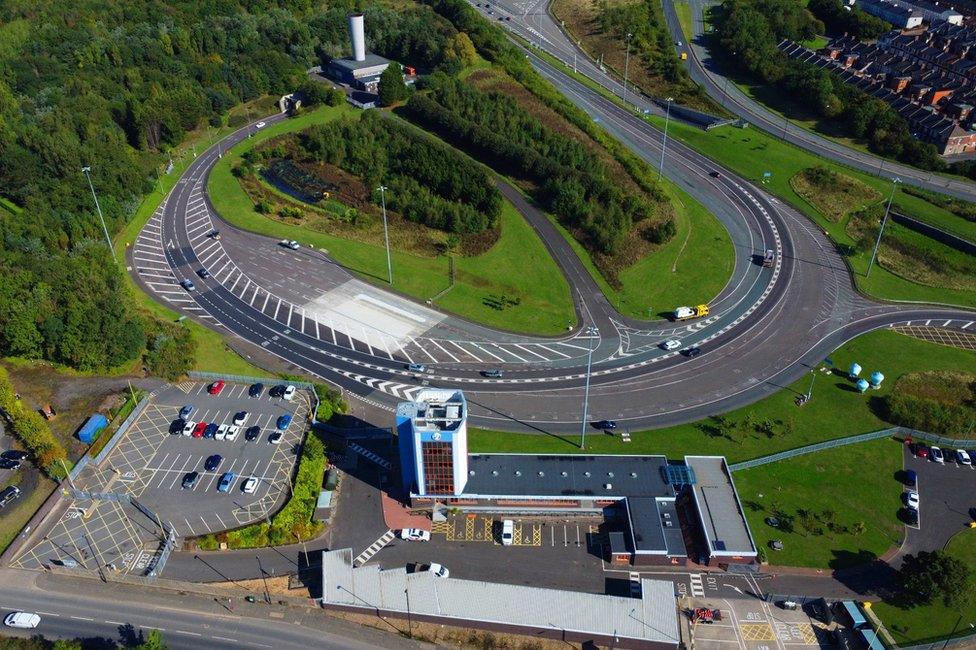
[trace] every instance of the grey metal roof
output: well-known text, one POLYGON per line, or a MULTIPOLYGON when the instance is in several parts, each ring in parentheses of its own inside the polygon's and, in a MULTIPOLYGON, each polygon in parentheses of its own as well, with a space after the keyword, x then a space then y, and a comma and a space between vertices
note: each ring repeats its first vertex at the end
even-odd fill
POLYGON ((404 568, 381 570, 376 564, 353 568, 352 549, 322 552, 322 606, 334 605, 450 619, 600 635, 678 645, 679 639, 677 605, 671 581, 642 579, 641 599, 449 578, 440 579, 427 572, 408 574, 404 568))
POLYGON ((634 546, 637 552, 664 554, 671 556, 685 557, 687 555, 674 501, 670 499, 658 499, 651 497, 631 497, 626 500, 634 546))
POLYGON ((486 454, 469 456, 469 475, 463 494, 472 496, 601 497, 675 497, 674 488, 665 480, 663 471, 667 464, 665 456, 653 456, 486 454))
POLYGON ((698 481, 693 487, 698 512, 711 553, 716 556, 755 556, 757 551, 730 474, 723 456, 685 456, 685 462, 695 471, 698 481))
POLYGON ((331 60, 329 65, 348 70, 353 71, 382 65, 386 65, 390 63, 388 59, 372 53, 367 53, 364 61, 357 61, 351 57, 336 58, 331 60))

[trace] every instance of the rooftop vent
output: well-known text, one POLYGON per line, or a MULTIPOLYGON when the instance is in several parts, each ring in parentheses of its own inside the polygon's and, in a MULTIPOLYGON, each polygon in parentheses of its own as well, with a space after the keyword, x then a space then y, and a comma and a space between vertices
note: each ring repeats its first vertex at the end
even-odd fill
POLYGON ((474 476, 475 474, 475 470, 469 470, 469 476, 474 476))
POLYGON ((604 485, 605 489, 609 490, 612 489, 612 484, 608 483, 607 483, 605 484, 604 485))
POLYGON ((584 474, 586 477, 590 477, 591 475, 592 474, 588 471, 584 472, 584 474))
POLYGON ((515 470, 514 474, 516 475, 514 476, 521 476, 521 471, 519 470, 515 470))
POLYGON ((611 471, 612 472, 608 472, 607 475, 608 477, 612 478, 614 477, 614 473, 611 471))
POLYGON ((568 473, 566 471, 562 471, 561 474, 561 476, 566 477, 568 476, 568 473))
POLYGON ((543 471, 539 471, 538 474, 538 476, 542 477, 544 476, 544 472, 543 471))
POLYGON ((635 472, 631 472, 630 475, 631 478, 635 478, 637 477, 637 473, 635 472))
POLYGON ((491 474, 494 476, 498 476, 499 472, 496 470, 492 470, 491 474))

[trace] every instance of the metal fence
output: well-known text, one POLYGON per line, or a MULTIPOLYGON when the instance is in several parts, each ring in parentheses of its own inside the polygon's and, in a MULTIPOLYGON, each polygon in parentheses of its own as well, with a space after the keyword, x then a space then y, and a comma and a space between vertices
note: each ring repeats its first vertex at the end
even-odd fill
POLYGON ((134 423, 147 407, 151 399, 151 395, 148 395, 140 401, 129 415, 119 426, 108 442, 102 449, 91 461, 98 465, 106 459, 118 442, 124 435, 130 426, 134 423))
POLYGON ((246 383, 250 384, 259 383, 277 384, 283 381, 300 388, 306 389, 312 393, 314 403, 312 409, 311 420, 315 425, 319 403, 319 398, 314 384, 305 381, 288 379, 284 381, 280 378, 258 377, 239 375, 221 374, 209 372, 197 371, 189 371, 188 376, 193 379, 212 380, 220 379, 237 383, 246 383))
POLYGON ((888 429, 826 441, 769 455, 730 465, 729 469, 733 472, 763 465, 827 449, 879 439, 896 435, 903 430, 900 426, 888 429))

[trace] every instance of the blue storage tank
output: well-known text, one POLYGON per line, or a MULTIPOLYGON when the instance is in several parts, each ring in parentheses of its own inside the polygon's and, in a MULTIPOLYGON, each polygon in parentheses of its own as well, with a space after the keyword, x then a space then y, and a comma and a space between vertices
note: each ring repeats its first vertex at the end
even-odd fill
POLYGON ((862 369, 862 367, 857 363, 855 362, 850 365, 849 372, 851 379, 858 377, 862 369))
POLYGON ((869 380, 872 387, 879 388, 884 379, 884 375, 878 371, 874 371, 870 376, 869 380))
POLYGON ((93 442, 98 432, 105 428, 108 423, 106 416, 96 413, 89 417, 78 433, 78 437, 81 442, 88 444, 93 442))
POLYGON ((856 385, 858 392, 864 393, 868 388, 870 384, 867 380, 862 378, 857 380, 856 385))

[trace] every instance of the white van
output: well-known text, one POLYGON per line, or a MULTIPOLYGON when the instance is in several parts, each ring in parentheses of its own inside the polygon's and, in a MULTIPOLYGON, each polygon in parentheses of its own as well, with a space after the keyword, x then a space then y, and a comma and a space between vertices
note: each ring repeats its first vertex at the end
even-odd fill
POLYGON ((502 521, 502 529, 501 536, 502 544, 508 546, 513 545, 514 539, 514 524, 513 520, 507 519, 502 521))
POLYGON ((37 627, 40 621, 40 617, 38 614, 25 612, 15 612, 8 615, 4 620, 4 624, 8 627, 26 629, 32 629, 37 627))

